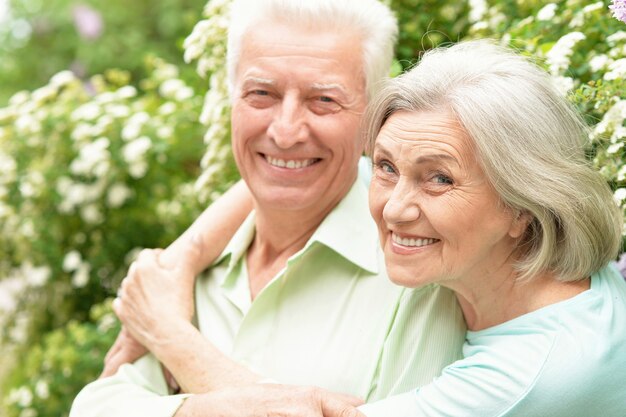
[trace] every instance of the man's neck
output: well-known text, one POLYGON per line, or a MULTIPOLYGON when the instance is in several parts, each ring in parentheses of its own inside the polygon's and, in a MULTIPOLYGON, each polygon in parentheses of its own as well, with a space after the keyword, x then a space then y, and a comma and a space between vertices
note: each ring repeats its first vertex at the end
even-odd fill
POLYGON ((256 209, 256 231, 254 239, 247 253, 247 265, 251 297, 254 300, 258 294, 286 265, 287 260, 304 247, 306 243, 336 205, 337 201, 331 205, 317 210, 291 211, 264 210, 258 207, 256 209))

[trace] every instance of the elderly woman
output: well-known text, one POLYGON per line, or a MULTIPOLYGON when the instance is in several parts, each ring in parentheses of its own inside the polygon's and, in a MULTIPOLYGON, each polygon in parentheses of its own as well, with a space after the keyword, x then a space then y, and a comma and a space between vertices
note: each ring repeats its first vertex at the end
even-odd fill
POLYGON ((587 135, 583 122, 551 84, 549 77, 522 57, 485 42, 470 42, 427 53, 414 69, 389 83, 372 104, 368 119, 374 171, 370 189, 370 210, 378 226, 389 277, 397 284, 413 287, 436 283, 454 290, 468 326, 463 358, 447 367, 439 378, 418 391, 363 408, 367 415, 422 416, 626 416, 626 351, 623 347, 626 324, 626 283, 608 263, 616 256, 621 240, 620 216, 605 181, 586 162, 583 147, 587 135))
MULTIPOLYGON (((586 162, 583 145, 587 136, 583 121, 551 84, 549 76, 521 56, 487 42, 474 41, 428 52, 411 72, 390 81, 371 104, 367 120, 373 166, 369 207, 378 227, 389 276, 395 283, 409 287, 440 285, 454 290, 468 326, 463 358, 445 368, 441 376, 425 387, 361 407, 359 412, 346 405, 343 409, 324 407, 326 395, 316 390, 308 415, 345 416, 481 416, 592 416, 623 417, 626 413, 626 351, 623 347, 626 325, 626 283, 609 262, 616 257, 621 241, 621 218, 605 180, 586 162)), ((243 402, 264 394, 286 399, 293 388, 263 384, 239 392, 243 402)), ((302 415, 302 410, 291 411, 273 404, 267 415, 302 415)))

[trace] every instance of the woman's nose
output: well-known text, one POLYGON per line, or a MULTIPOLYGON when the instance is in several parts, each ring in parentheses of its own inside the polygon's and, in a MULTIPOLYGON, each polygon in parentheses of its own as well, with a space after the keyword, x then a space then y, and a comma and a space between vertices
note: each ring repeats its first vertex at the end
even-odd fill
POLYGON ((403 179, 401 178, 395 187, 383 209, 383 217, 385 221, 391 224, 406 223, 416 221, 420 216, 421 211, 417 200, 417 193, 413 186, 403 179))

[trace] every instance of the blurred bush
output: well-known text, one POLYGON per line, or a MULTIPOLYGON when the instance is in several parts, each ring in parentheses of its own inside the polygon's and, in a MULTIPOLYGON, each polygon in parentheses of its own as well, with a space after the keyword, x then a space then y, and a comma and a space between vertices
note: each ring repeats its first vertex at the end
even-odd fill
POLYGON ((153 54, 178 65, 182 63, 180 49, 182 42, 199 18, 205 0, 136 0, 132 1, 118 0, 5 0, 9 3, 10 16, 5 22, 0 22, 0 105, 5 105, 11 94, 22 89, 33 89, 45 84, 54 73, 70 68, 83 78, 99 74, 112 67, 121 68, 131 72, 133 81, 146 77, 143 62, 145 54, 153 54))
MULTIPOLYGON (((184 43, 184 60, 195 62, 198 75, 189 75, 190 68, 182 64, 176 46, 200 15, 191 3, 169 1, 128 3, 95 1, 78 4, 60 0, 44 3, 11 0, 33 31, 25 43, 0 49, 0 74, 9 74, 16 68, 11 88, 27 86, 30 91, 15 93, 0 115, 0 349, 20 359, 7 372, 8 361, 0 363, 0 390, 7 417, 64 416, 78 389, 98 375, 102 357, 118 331, 108 302, 138 248, 165 246, 187 226, 199 211, 237 178, 229 146, 230 128, 224 57, 229 0, 210 0, 202 17, 184 43), (96 42, 84 34, 77 36, 76 6, 100 10, 105 28, 96 42), (82 79, 69 72, 56 73, 48 83, 19 84, 29 78, 46 77, 79 61, 87 74, 102 73, 82 79), (122 44, 107 43, 106 36, 122 36, 122 44), (124 70, 109 70, 115 56, 117 66, 124 70), (34 23, 43 15, 50 24, 34 23), (11 50, 21 52, 7 61, 11 50), (106 23, 128 18, 125 24, 106 23), (19 81, 18 71, 30 74, 19 81)), ((626 198, 624 151, 626 107, 626 25, 610 17, 608 2, 560 1, 553 3, 530 0, 484 1, 386 0, 398 13, 401 29, 394 74, 409 66, 426 48, 467 38, 489 37, 514 46, 535 58, 551 72, 563 92, 584 112, 592 128, 589 140, 589 157, 615 189, 615 198, 623 205, 626 198)))

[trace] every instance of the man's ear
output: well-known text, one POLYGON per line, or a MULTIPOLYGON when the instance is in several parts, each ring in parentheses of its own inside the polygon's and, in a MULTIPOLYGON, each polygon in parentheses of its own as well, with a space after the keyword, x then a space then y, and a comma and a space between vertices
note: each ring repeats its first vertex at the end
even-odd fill
POLYGON ((511 224, 509 232, 509 236, 515 239, 522 237, 525 233, 529 225, 533 221, 533 216, 528 212, 524 210, 519 210, 516 215, 511 224))

